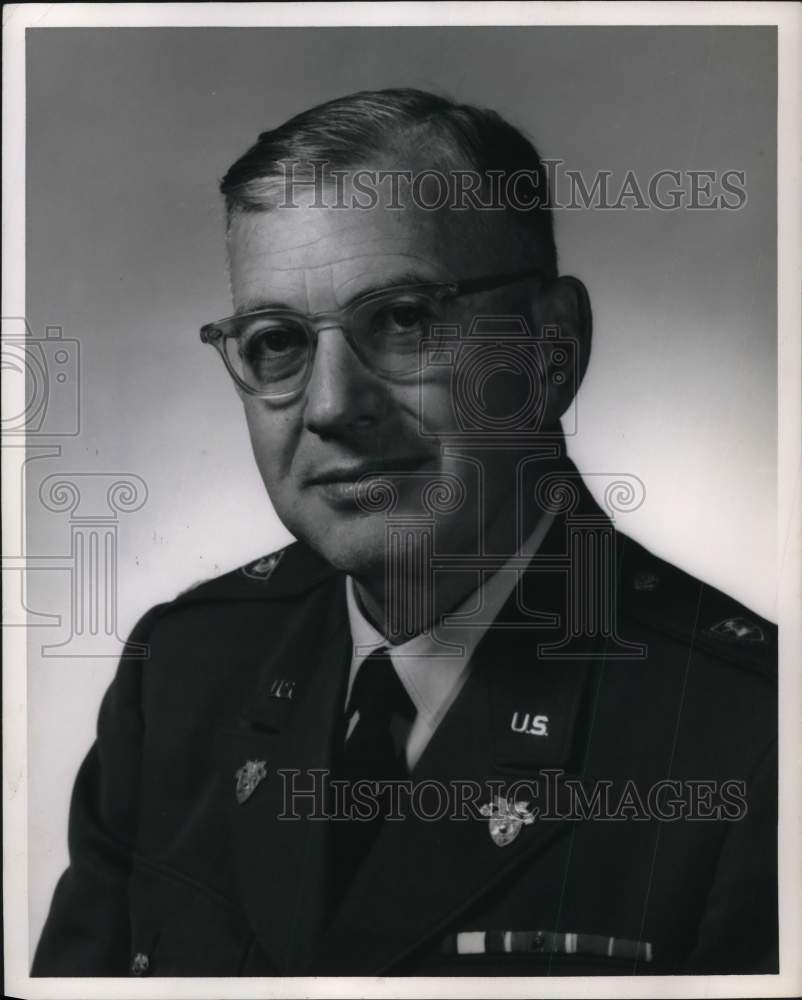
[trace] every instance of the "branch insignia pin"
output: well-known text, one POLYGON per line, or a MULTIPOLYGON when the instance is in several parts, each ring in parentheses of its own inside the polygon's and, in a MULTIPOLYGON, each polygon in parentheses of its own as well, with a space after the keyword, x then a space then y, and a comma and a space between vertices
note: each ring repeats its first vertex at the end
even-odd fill
POLYGON ((502 847, 509 845, 516 839, 520 832, 522 826, 534 823, 536 816, 534 812, 529 811, 529 801, 508 803, 504 796, 496 796, 492 802, 481 807, 480 811, 482 815, 488 817, 490 837, 497 846, 502 847))
POLYGON ((236 795, 237 803, 241 805, 247 801, 261 782, 267 776, 266 761, 262 760, 249 760, 235 772, 236 784, 236 795))

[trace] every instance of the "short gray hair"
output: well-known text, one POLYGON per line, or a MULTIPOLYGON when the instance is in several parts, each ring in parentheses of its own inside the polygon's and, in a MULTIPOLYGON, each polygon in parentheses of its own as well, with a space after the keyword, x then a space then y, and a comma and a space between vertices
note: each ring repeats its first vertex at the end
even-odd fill
MULTIPOLYGON (((230 167, 219 187, 225 198, 229 221, 238 213, 265 210, 274 203, 266 194, 265 181, 286 175, 287 164, 296 166, 324 161, 335 170, 363 167, 371 158, 402 149, 402 140, 409 144, 410 133, 422 132, 432 141, 425 144, 433 158, 455 167, 458 163, 486 178, 491 171, 504 177, 525 170, 533 186, 532 208, 524 210, 508 201, 502 206, 519 224, 521 234, 534 242, 542 269, 555 276, 558 270, 547 178, 539 153, 525 136, 494 111, 456 103, 438 95, 415 89, 389 89, 360 92, 329 101, 296 115, 281 126, 261 134, 255 144, 230 167)), ((424 143, 414 143, 419 151, 424 143)))

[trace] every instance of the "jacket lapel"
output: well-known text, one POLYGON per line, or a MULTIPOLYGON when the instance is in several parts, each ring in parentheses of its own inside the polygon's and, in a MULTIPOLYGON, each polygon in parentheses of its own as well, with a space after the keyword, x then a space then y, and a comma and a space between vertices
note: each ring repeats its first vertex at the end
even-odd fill
POLYGON ((279 972, 287 975, 303 967, 322 918, 326 886, 326 824, 307 818, 322 804, 320 797, 288 794, 310 788, 310 772, 329 769, 340 718, 351 648, 342 576, 336 578, 306 602, 288 604, 286 626, 263 664, 254 687, 242 711, 241 727, 223 735, 224 767, 230 768, 229 817, 233 826, 242 898, 258 941, 279 972), (243 802, 235 796, 234 773, 250 762, 264 763, 266 774, 243 802))
MULTIPOLYGON (((534 801, 544 804, 546 794, 540 769, 579 770, 592 666, 586 659, 550 661, 537 658, 537 645, 555 641, 555 631, 526 623, 524 607, 560 613, 567 591, 564 574, 527 573, 537 595, 514 593, 500 617, 507 627, 490 629, 476 650, 470 677, 428 745, 412 777, 417 784, 427 781, 480 789, 472 810, 465 809, 466 818, 429 821, 409 815, 397 822, 388 821, 352 885, 335 920, 323 936, 311 970, 328 975, 353 973, 355 960, 363 974, 378 974, 390 969, 419 946, 433 939, 476 899, 489 891, 498 881, 570 828, 567 820, 547 819, 522 827, 515 841, 499 847, 490 836, 489 820, 477 817, 477 808, 490 802, 495 785, 507 788, 523 777, 534 790, 534 801), (532 727, 535 715, 547 716, 548 736, 512 731, 514 712, 519 726, 527 712, 532 727)), ((437 793, 430 785, 429 797, 419 801, 430 814, 437 811, 437 793)))
MULTIPOLYGON (((514 841, 499 847, 491 837, 488 818, 478 818, 477 809, 519 778, 535 783, 530 797, 541 806, 546 800, 541 769, 561 769, 571 776, 581 771, 594 668, 585 645, 582 657, 573 660, 567 650, 554 660, 541 649, 560 638, 560 629, 542 625, 547 618, 565 625, 571 583, 551 560, 551 570, 529 572, 475 652, 469 678, 423 754, 413 776, 415 783, 431 782, 418 804, 431 814, 439 802, 433 781, 477 789, 473 806, 466 806, 463 819, 426 820, 405 807, 406 819, 386 824, 329 927, 323 928, 328 880, 327 859, 328 823, 309 818, 323 800, 308 796, 296 801, 295 819, 280 819, 288 810, 285 793, 296 774, 296 787, 309 787, 311 771, 332 770, 334 748, 343 736, 339 730, 351 651, 343 577, 336 575, 300 602, 288 601, 286 619, 244 709, 241 729, 225 735, 224 748, 231 774, 248 761, 265 761, 267 775, 244 803, 237 804, 232 781, 231 805, 243 900, 259 942, 280 974, 325 974, 382 973, 437 935, 496 883, 571 828, 568 820, 547 819, 523 827, 514 841), (518 730, 526 713, 548 717, 548 738, 518 730), (294 681, 294 698, 275 698, 274 681, 294 681)), ((538 553, 561 561, 566 552, 565 519, 558 517, 538 553)), ((599 510, 581 485, 582 507, 594 514, 599 510)))

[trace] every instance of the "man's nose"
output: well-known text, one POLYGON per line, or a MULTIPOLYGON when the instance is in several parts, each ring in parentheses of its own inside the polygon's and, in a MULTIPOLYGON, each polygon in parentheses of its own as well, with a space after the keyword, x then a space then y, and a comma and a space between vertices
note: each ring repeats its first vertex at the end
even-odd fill
POLYGON ((380 379, 361 362, 348 343, 340 327, 332 326, 319 329, 310 377, 305 392, 304 422, 308 429, 322 436, 332 435, 345 430, 360 430, 374 425, 380 417, 385 401, 384 386, 380 379))

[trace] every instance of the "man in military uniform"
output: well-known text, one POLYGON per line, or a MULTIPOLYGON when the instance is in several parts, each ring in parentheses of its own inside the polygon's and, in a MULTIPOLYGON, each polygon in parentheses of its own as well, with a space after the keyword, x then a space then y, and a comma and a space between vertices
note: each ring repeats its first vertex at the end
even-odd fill
POLYGON ((34 963, 34 975, 550 975, 777 972, 776 785, 776 639, 774 626, 617 533, 616 510, 639 499, 636 477, 600 477, 607 510, 600 509, 566 455, 560 424, 586 369, 590 344, 590 306, 581 282, 558 273, 543 170, 531 144, 498 116, 417 91, 383 91, 330 101, 263 135, 225 177, 234 316, 205 326, 201 337, 219 350, 241 396, 257 462, 273 505, 298 542, 149 610, 135 629, 128 652, 146 645, 147 661, 125 654, 101 708, 97 740, 78 774, 70 814, 70 866, 59 882, 34 963), (488 179, 528 176, 532 198, 482 210, 488 179), (475 199, 467 208, 436 197, 441 177, 456 178, 475 199), (413 182, 373 201, 366 181, 381 173, 413 182))

